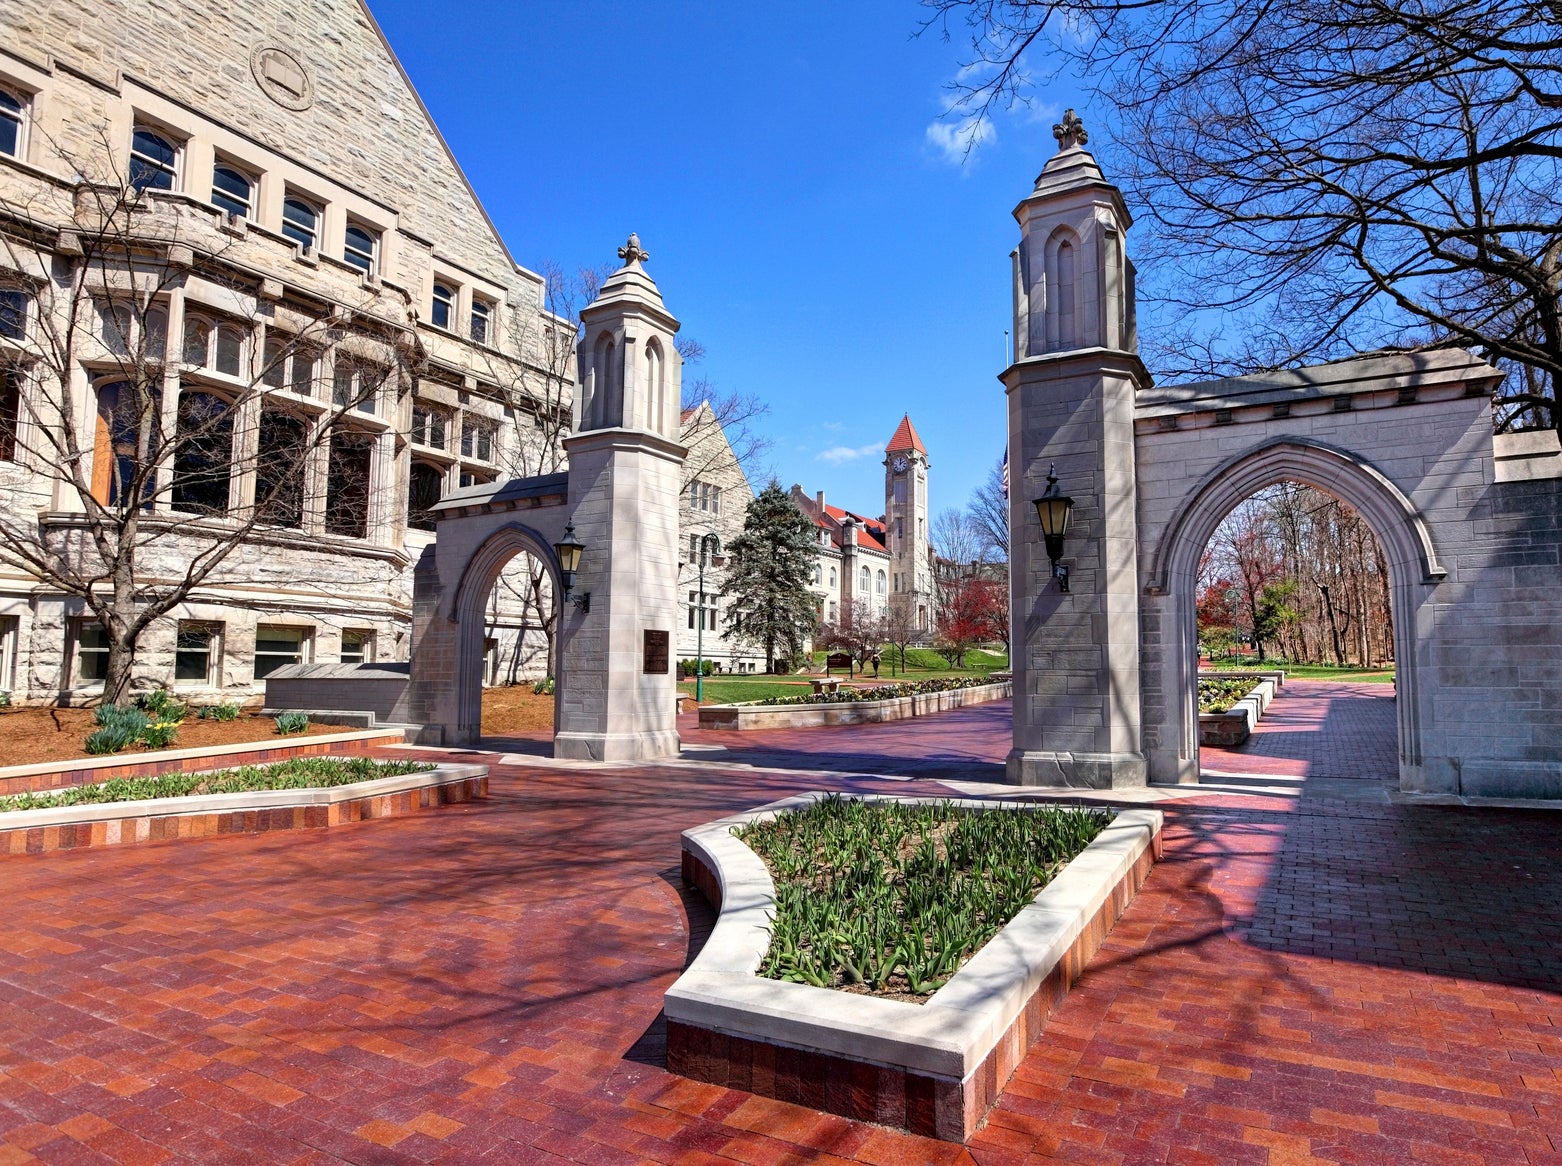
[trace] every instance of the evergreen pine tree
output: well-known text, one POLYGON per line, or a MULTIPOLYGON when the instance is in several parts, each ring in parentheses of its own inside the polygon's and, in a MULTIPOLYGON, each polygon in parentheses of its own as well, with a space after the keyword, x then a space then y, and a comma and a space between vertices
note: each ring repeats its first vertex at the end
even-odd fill
POLYGON ((727 544, 727 575, 722 594, 728 601, 726 624, 731 638, 764 651, 768 669, 775 673, 779 660, 789 661, 801 652, 804 640, 813 633, 817 620, 816 602, 807 588, 815 567, 816 527, 793 503, 774 480, 747 507, 743 531, 727 544))

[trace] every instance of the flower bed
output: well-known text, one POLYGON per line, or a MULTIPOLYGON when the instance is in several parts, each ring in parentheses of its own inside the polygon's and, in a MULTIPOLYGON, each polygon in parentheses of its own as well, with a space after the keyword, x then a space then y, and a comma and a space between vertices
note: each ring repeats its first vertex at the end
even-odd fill
POLYGON ((363 757, 304 757, 264 766, 243 766, 227 770, 113 778, 108 781, 47 792, 24 792, 0 799, 0 813, 93 804, 284 789, 323 788, 434 770, 433 764, 401 760, 379 761, 363 757))
MULTIPOLYGON (((890 687, 852 691, 866 694, 835 700, 822 693, 820 697, 780 698, 772 701, 700 706, 699 728, 736 730, 789 729, 885 722, 932 714, 979 703, 1009 698, 1012 694, 1012 681, 1007 679, 976 684, 963 683, 886 699, 883 694, 890 687)), ((941 682, 922 682, 931 685, 941 682)))
POLYGON ((1201 677, 1198 681, 1198 704, 1200 713, 1222 713, 1227 711, 1231 706, 1247 696, 1253 685, 1252 679, 1214 679, 1201 677))
MULTIPOLYGON (((756 975, 771 945, 777 898, 775 885, 760 857, 734 835, 734 829, 809 805, 825 795, 808 793, 684 832, 684 882, 699 887, 720 911, 715 929, 694 962, 664 996, 669 1070, 691 1078, 947 1140, 962 1141, 975 1131, 1052 1013, 1143 882, 1160 852, 1161 815, 1155 810, 1123 810, 1009 923, 924 1003, 881 998, 756 975)), ((966 800, 955 804, 966 810, 991 809, 991 804, 966 800)), ((866 801, 905 800, 880 797, 865 794, 866 801)))
POLYGON ((770 697, 746 703, 759 706, 770 706, 878 701, 985 686, 993 683, 988 677, 960 677, 875 686, 870 688, 842 687, 835 690, 788 697, 770 697))
POLYGON ((1199 745, 1235 747, 1245 743, 1284 680, 1284 673, 1277 670, 1242 674, 1202 675, 1198 679, 1199 745))
POLYGON ((811 806, 740 828, 735 833, 763 859, 777 887, 772 943, 759 972, 769 978, 921 1000, 939 988, 1102 831, 1112 818, 1107 811, 1056 807, 962 809, 951 803, 865 802, 832 794, 811 806))

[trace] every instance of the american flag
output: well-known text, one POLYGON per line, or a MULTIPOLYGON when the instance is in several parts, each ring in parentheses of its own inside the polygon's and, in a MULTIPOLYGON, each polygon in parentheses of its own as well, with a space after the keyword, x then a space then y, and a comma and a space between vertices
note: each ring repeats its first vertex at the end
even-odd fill
POLYGON ((1002 469, 1002 488, 1004 497, 1007 499, 1009 495, 1009 460, 1007 447, 1003 456, 1002 469))

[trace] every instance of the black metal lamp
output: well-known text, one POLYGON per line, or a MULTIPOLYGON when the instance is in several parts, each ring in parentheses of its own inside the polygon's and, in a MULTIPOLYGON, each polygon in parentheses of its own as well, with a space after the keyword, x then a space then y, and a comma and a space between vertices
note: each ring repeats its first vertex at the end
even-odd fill
POLYGON ((1059 562, 1062 555, 1064 537, 1069 525, 1073 501, 1071 497, 1059 494, 1054 463, 1050 463, 1047 488, 1042 497, 1034 500, 1045 543, 1046 551, 1052 566, 1052 574, 1058 581, 1060 592, 1068 592, 1068 568, 1059 562))
MULTIPOLYGON (((584 546, 575 540, 573 524, 567 525, 563 539, 553 545, 560 567, 565 600, 570 600, 570 593, 573 589, 576 573, 584 546)), ((588 592, 572 599, 573 603, 582 614, 588 613, 590 605, 590 593, 588 592)))

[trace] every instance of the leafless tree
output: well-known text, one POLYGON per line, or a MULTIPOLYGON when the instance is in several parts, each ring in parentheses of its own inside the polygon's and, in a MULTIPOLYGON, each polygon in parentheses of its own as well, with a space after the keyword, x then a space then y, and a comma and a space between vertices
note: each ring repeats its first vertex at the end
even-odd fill
POLYGON ((992 468, 984 481, 973 493, 967 509, 968 525, 978 533, 981 541, 980 556, 991 561, 1007 563, 1009 558, 1008 498, 1004 485, 1003 462, 1001 458, 992 468))
POLYGON ((61 153, 71 184, 41 183, 23 195, 14 184, 0 203, 0 265, 7 269, 6 333, 16 341, 0 348, 6 404, 1 436, 16 504, 0 508, 0 561, 81 602, 106 633, 107 663, 103 700, 123 704, 130 696, 137 646, 144 632, 218 574, 235 550, 258 537, 290 530, 364 537, 370 520, 371 438, 351 425, 355 412, 394 417, 423 360, 402 301, 366 293, 354 304, 305 299, 223 260, 233 238, 210 212, 156 197, 121 173, 61 153), (227 309, 208 313, 186 304, 181 335, 170 335, 169 295, 195 278, 226 291, 227 309))
MULTIPOLYGON (((773 443, 758 426, 769 411, 769 406, 756 395, 735 390, 722 390, 706 376, 686 376, 682 385, 681 406, 684 423, 682 440, 690 452, 682 470, 682 490, 686 492, 693 481, 707 478, 721 469, 725 459, 721 441, 711 440, 719 430, 750 483, 774 477, 762 464, 773 443), (711 406, 708 414, 699 408, 702 403, 711 406)), ((702 343, 692 338, 679 337, 676 345, 686 370, 704 360, 706 351, 702 343)))
POLYGON ((937 513, 932 524, 932 540, 938 554, 952 563, 957 570, 968 569, 982 558, 984 548, 985 536, 968 512, 949 508, 937 513))
POLYGON ((969 33, 961 83, 964 116, 981 117, 1024 97, 1040 72, 1068 68, 1085 78, 1119 141, 1111 160, 1152 227, 1140 246, 1150 290, 1161 305, 1162 356, 1187 355, 1172 374, 1208 375, 1271 368, 1387 347, 1469 346, 1513 372, 1498 391, 1497 422, 1504 427, 1555 427, 1562 360, 1562 15, 1554 0, 1267 2, 1263 0, 924 0, 932 29, 969 33))

